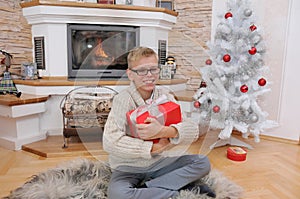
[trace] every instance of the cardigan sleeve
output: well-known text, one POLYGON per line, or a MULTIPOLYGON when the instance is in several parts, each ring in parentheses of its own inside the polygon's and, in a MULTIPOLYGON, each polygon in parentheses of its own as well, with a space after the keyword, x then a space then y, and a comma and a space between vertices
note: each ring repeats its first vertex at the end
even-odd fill
MULTIPOLYGON (((178 133, 178 136, 175 138, 170 138, 170 141, 171 143, 176 145, 180 143, 189 144, 190 144, 197 140, 199 136, 199 131, 198 124, 197 124, 192 120, 189 117, 188 119, 181 108, 182 120, 182 122, 175 124, 169 125, 177 129, 178 133)), ((168 94, 168 99, 173 102, 178 103, 172 94, 168 94)))

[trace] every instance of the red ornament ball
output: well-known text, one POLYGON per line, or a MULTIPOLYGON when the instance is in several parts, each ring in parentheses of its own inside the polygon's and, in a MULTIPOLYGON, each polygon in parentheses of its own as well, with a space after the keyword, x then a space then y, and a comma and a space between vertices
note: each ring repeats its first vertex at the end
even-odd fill
POLYGON ((196 108, 200 108, 201 104, 199 101, 195 101, 194 104, 195 109, 196 108))
POLYGON ((207 64, 205 65, 211 65, 212 64, 212 60, 211 59, 207 59, 205 63, 207 64))
POLYGON ((233 16, 231 12, 227 12, 224 17, 226 18, 224 19, 228 19, 228 18, 233 16))
POLYGON ((229 62, 231 60, 231 56, 229 54, 225 54, 223 57, 223 61, 225 62, 229 62))
POLYGON ((217 105, 213 107, 213 111, 214 113, 218 113, 220 111, 220 107, 217 105))
POLYGON ((267 82, 264 78, 262 78, 258 80, 258 84, 261 86, 265 86, 267 82))
POLYGON ((206 82, 202 81, 201 80, 200 87, 200 88, 205 87, 207 86, 206 82))
POLYGON ((257 29, 258 28, 254 25, 251 25, 250 28, 251 31, 253 31, 257 29))
POLYGON ((255 47, 253 47, 247 52, 250 52, 248 53, 252 55, 256 54, 257 50, 255 47))
POLYGON ((248 86, 247 85, 243 85, 240 87, 240 90, 242 93, 246 93, 248 90, 248 86))

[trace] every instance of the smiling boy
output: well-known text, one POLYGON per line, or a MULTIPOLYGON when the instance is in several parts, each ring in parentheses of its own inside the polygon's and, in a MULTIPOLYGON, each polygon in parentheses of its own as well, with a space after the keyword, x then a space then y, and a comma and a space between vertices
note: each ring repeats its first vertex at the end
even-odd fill
POLYGON ((127 73, 128 77, 131 82, 130 86, 114 97, 112 108, 106 123, 103 138, 103 149, 109 153, 109 163, 112 170, 112 174, 108 189, 108 197, 111 199, 148 199, 152 198, 159 199, 174 197, 178 196, 180 190, 187 189, 196 189, 201 193, 205 193, 213 197, 216 195, 205 185, 197 187, 193 187, 193 182, 208 174, 210 170, 210 164, 207 156, 197 155, 183 155, 187 151, 183 151, 177 156, 168 156, 166 152, 177 146, 189 144, 197 140, 199 133, 197 125, 183 116, 183 121, 177 124, 173 124, 169 126, 164 126, 154 118, 147 118, 144 124, 136 124, 136 130, 141 138, 134 138, 127 135, 128 127, 126 116, 127 112, 145 104, 147 100, 155 100, 164 94, 169 101, 177 102, 168 91, 156 86, 160 70, 158 66, 158 61, 157 54, 152 49, 145 47, 137 47, 129 52, 127 73), (160 141, 153 143, 151 139, 157 139, 160 141))

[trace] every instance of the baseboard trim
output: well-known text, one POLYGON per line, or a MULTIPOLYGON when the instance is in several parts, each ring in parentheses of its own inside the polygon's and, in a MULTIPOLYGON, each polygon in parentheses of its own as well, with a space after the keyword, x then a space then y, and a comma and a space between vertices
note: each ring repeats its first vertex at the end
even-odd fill
MULTIPOLYGON (((273 141, 289 144, 293 144, 300 145, 300 139, 299 141, 295 140, 288 139, 284 138, 276 137, 268 135, 261 135, 259 136, 260 138, 261 139, 273 141)), ((235 131, 233 131, 232 134, 235 135, 241 135, 241 132, 235 131)), ((249 138, 253 138, 253 135, 249 135, 249 138)))
POLYGON ((274 141, 288 144, 293 144, 300 145, 300 141, 294 140, 283 138, 276 137, 265 135, 260 135, 260 138, 266 140, 274 141))

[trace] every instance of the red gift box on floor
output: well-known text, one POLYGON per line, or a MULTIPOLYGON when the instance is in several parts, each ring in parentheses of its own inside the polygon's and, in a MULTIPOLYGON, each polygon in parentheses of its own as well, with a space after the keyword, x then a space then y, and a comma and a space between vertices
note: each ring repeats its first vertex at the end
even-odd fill
POLYGON ((231 160, 238 161, 242 161, 246 160, 247 151, 240 147, 229 147, 227 150, 227 158, 231 160))
POLYGON ((145 105, 134 110, 127 112, 126 116, 129 128, 129 131, 127 131, 127 135, 139 138, 139 135, 137 134, 135 124, 139 124, 144 123, 147 117, 153 117, 157 119, 160 123, 166 126, 168 126, 172 124, 176 124, 182 121, 181 112, 180 106, 177 104, 173 102, 169 101, 165 102, 161 102, 157 104, 154 103, 149 105, 145 105))

